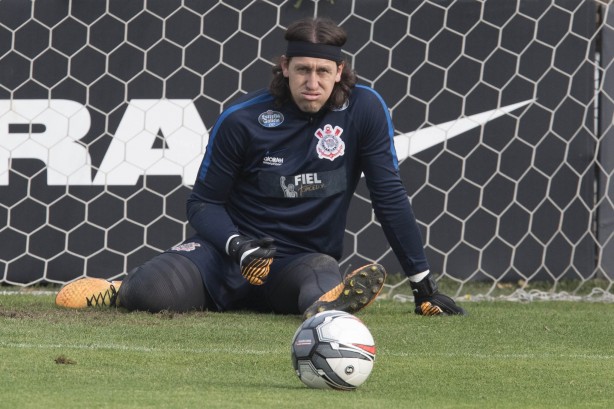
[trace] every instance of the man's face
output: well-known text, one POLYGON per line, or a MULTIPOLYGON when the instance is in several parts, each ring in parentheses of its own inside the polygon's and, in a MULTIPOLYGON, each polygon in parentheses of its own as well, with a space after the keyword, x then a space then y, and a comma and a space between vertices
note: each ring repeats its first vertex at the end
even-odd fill
POLYGON ((340 81, 343 64, 338 66, 336 62, 330 60, 310 57, 292 57, 291 59, 283 58, 281 64, 284 77, 288 78, 290 90, 294 101, 301 110, 308 113, 314 113, 319 111, 327 102, 333 90, 335 83, 340 81))

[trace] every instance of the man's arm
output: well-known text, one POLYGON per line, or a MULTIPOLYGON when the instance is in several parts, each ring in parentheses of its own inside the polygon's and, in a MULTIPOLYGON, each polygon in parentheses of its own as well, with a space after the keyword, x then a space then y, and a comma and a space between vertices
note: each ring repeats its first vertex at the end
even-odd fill
POLYGON ((227 211, 226 206, 236 181, 240 174, 246 155, 244 149, 248 145, 247 137, 241 130, 241 126, 233 121, 231 116, 223 114, 211 133, 208 146, 200 167, 197 179, 187 203, 187 216, 191 225, 201 237, 215 246, 219 252, 227 254, 239 264, 243 276, 253 285, 263 285, 270 270, 270 265, 276 252, 272 238, 252 238, 241 235, 239 230, 227 211))
POLYGON ((365 127, 366 132, 361 141, 361 156, 364 166, 363 170, 371 196, 374 211, 395 254, 409 279, 416 306, 415 313, 422 315, 466 315, 465 311, 461 308, 449 297, 439 292, 438 287, 427 261, 421 234, 405 189, 402 184, 399 174, 390 117, 381 97, 374 93, 378 97, 373 103, 372 115, 365 127))
POLYGON ((382 227, 388 241, 399 261, 406 275, 410 276, 428 270, 429 266, 424 252, 422 236, 420 232, 405 189, 399 175, 398 165, 394 143, 394 132, 391 119, 388 110, 379 94, 368 88, 364 88, 370 92, 363 93, 364 97, 359 115, 362 126, 362 132, 360 136, 360 151, 362 168, 370 194, 373 208, 376 216, 382 227))
POLYGON ((247 145, 244 140, 246 136, 242 135, 238 126, 234 123, 231 115, 222 115, 213 128, 209 136, 208 144, 200 166, 196 181, 187 202, 187 218, 191 225, 201 237, 214 245, 219 251, 224 252, 227 240, 233 235, 239 235, 238 229, 226 210, 225 206, 230 196, 232 189, 241 167, 245 153, 242 148, 247 145))

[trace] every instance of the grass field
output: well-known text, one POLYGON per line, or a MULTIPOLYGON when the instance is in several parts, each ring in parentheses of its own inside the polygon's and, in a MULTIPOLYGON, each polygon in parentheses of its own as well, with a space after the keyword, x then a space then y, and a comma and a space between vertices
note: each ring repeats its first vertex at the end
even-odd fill
POLYGON ((471 314, 466 317, 427 318, 413 315, 409 304, 384 300, 379 301, 358 315, 371 330, 378 348, 374 370, 367 382, 354 392, 311 390, 302 385, 292 370, 289 351, 291 339, 300 322, 299 317, 246 313, 211 313, 169 314, 130 313, 115 309, 74 311, 58 309, 53 305, 53 294, 43 295, 0 295, 0 408, 358 408, 605 408, 614 405, 614 304, 579 302, 472 302, 463 304, 471 314))

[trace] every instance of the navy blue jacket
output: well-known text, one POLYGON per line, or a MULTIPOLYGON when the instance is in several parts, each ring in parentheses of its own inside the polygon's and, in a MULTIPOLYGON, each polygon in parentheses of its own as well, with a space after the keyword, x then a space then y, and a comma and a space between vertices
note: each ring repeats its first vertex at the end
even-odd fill
POLYGON ((384 101, 372 88, 356 85, 347 104, 341 109, 324 109, 316 114, 304 113, 293 102, 276 108, 272 95, 265 89, 243 96, 221 114, 210 133, 208 145, 188 203, 188 218, 199 235, 224 253, 227 239, 235 233, 259 239, 265 236, 274 238, 280 256, 309 252, 325 253, 339 260, 342 255, 347 211, 358 182, 364 174, 375 214, 383 229, 386 237, 407 275, 425 271, 428 267, 420 234, 404 187, 399 176, 392 121, 384 101))

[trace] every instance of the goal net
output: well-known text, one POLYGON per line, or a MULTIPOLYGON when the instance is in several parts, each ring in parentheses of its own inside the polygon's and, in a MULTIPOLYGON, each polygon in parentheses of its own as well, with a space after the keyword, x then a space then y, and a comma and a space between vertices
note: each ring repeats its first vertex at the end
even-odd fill
MULTIPOLYGON (((350 35, 343 54, 357 71, 361 83, 376 88, 389 106, 395 126, 395 143, 401 174, 421 229, 431 267, 445 292, 463 299, 555 299, 612 300, 614 277, 614 66, 614 7, 607 1, 555 0, 478 1, 414 0, 293 0, 219 1, 167 0, 86 2, 58 0, 31 2, 4 0, 0 2, 0 283, 10 285, 60 284, 82 276, 115 278, 192 234, 185 218, 185 204, 215 119, 229 102, 242 94, 268 85, 272 60, 284 51, 283 31, 291 21, 304 16, 327 16, 339 22, 350 35)), ((381 262, 391 274, 384 296, 402 300, 411 299, 409 287, 374 215, 366 186, 361 182, 351 205, 341 266, 345 271, 369 262, 381 262)))

